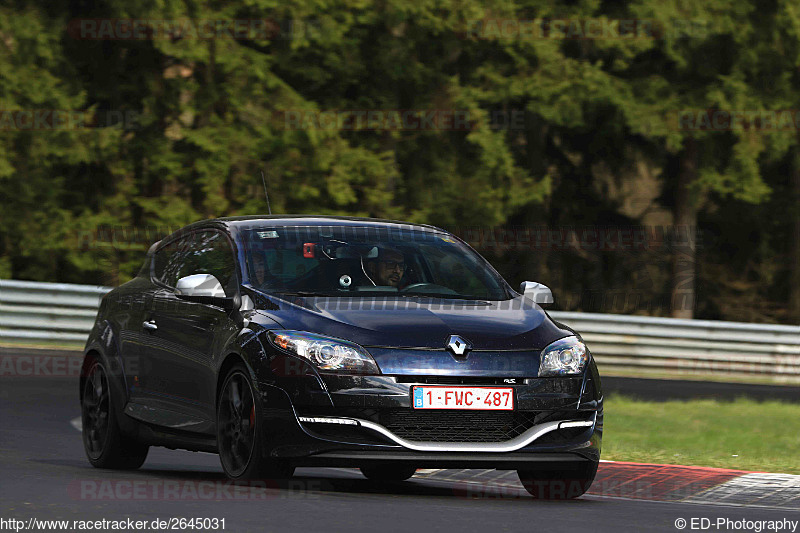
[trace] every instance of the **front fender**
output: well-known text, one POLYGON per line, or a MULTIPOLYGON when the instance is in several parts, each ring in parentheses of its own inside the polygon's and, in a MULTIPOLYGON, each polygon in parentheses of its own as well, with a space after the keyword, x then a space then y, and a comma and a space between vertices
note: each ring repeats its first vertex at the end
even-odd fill
POLYGON ((303 359, 286 354, 273 347, 267 339, 268 329, 258 324, 252 324, 248 327, 243 329, 226 351, 228 355, 218 370, 219 382, 223 380, 227 370, 231 356, 238 357, 247 367, 255 387, 262 393, 270 387, 276 387, 283 390, 294 404, 333 407, 333 402, 321 377, 313 366, 303 359))

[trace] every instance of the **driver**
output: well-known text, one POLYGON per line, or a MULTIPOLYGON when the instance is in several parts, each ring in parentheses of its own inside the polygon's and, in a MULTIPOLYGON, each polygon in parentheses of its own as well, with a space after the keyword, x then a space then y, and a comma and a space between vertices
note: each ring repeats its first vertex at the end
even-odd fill
POLYGON ((251 256, 253 268, 254 280, 253 286, 263 289, 267 284, 267 282, 271 277, 264 253, 253 253, 251 256))
POLYGON ((370 261, 366 264, 367 271, 371 279, 379 286, 385 286, 398 287, 406 269, 404 254, 398 250, 391 248, 379 248, 377 259, 370 261))

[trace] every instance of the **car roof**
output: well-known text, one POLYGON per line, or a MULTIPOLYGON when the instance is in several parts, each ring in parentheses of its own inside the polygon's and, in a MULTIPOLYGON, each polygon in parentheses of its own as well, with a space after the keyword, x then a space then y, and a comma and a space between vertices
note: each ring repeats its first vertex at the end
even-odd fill
POLYGON ((199 221, 184 227, 183 231, 202 227, 223 225, 232 228, 249 229, 260 226, 314 226, 318 225, 329 226, 368 226, 373 227, 402 226, 406 228, 426 231, 445 232, 447 231, 435 226, 423 224, 413 224, 395 220, 359 217, 310 215, 253 215, 249 216, 224 217, 199 221))
POLYGON ((209 228, 225 229, 232 233, 236 233, 240 229, 244 230, 257 228, 261 226, 267 227, 284 226, 333 226, 370 227, 388 227, 399 226, 407 230, 420 230, 428 232, 450 233, 445 230, 432 225, 416 224, 393 220, 361 217, 332 216, 316 215, 252 215, 248 216, 224 217, 201 220, 187 225, 155 242, 148 252, 148 256, 163 244, 170 242, 183 235, 199 230, 209 228))

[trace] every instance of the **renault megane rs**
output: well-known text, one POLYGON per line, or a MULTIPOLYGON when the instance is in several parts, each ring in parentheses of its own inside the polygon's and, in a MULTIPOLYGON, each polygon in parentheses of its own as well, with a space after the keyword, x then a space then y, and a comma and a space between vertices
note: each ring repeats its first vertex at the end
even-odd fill
POLYGON ((579 334, 554 320, 541 308, 554 300, 548 287, 527 281, 516 292, 482 257, 458 237, 436 227, 370 219, 292 216, 264 216, 209 220, 192 224, 152 245, 137 277, 105 295, 86 346, 80 385, 84 448, 91 464, 103 468, 139 468, 152 445, 218 453, 225 473, 232 479, 287 477, 299 466, 357 467, 369 479, 400 481, 411 477, 417 468, 487 468, 516 470, 524 487, 536 498, 571 498, 583 494, 594 480, 600 455, 603 421, 603 399, 596 364, 579 334))

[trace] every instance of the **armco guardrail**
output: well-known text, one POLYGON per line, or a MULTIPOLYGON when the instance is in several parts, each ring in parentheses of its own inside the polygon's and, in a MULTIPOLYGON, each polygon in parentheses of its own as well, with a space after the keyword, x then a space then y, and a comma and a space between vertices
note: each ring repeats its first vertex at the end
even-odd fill
POLYGON ((73 343, 83 345, 93 325, 101 297, 108 292, 111 288, 83 285, 33 282, 8 280, 0 280, 0 340, 23 341, 58 341, 62 343, 73 343))
MULTIPOLYGON (((618 374, 635 373, 698 374, 737 378, 760 378, 770 381, 800 384, 800 326, 765 325, 744 323, 566 312, 552 312, 551 317, 581 332, 603 372, 618 374)), ((94 286, 0 280, 0 341, 53 341, 82 345, 92 326, 100 298, 111 288, 94 286)))
POLYGON ((699 374, 743 378, 759 377, 771 381, 789 383, 800 383, 800 326, 771 325, 730 322, 565 312, 552 312, 552 317, 580 332, 604 372, 625 375, 628 371, 683 374, 699 374))

